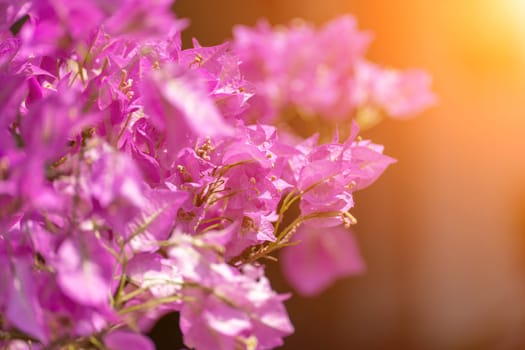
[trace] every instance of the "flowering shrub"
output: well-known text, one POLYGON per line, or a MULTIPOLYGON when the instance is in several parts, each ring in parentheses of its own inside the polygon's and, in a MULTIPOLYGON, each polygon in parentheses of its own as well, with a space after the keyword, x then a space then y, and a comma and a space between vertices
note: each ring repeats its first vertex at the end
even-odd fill
POLYGON ((153 343, 144 335, 163 314, 178 311, 185 345, 198 349, 270 349, 283 344, 283 338, 294 331, 282 302, 289 296, 274 292, 264 274, 263 261, 274 258, 274 252, 289 245, 282 257, 285 274, 298 291, 309 296, 321 292, 336 279, 361 270, 362 264, 348 228, 354 222, 352 193, 373 183, 394 159, 382 154, 382 146, 360 139, 356 122, 347 130, 343 125, 354 118, 385 113, 398 118, 416 113, 433 101, 426 73, 385 70, 363 58, 370 36, 357 30, 354 19, 345 15, 318 29, 300 22, 276 30, 263 21, 256 28, 236 27, 232 41, 212 47, 181 48, 180 34, 187 22, 175 18, 170 9, 172 0, 24 0, 0 0, 0 343, 4 349, 153 349, 153 343), (321 134, 302 139, 291 127, 298 124, 322 125, 321 134))

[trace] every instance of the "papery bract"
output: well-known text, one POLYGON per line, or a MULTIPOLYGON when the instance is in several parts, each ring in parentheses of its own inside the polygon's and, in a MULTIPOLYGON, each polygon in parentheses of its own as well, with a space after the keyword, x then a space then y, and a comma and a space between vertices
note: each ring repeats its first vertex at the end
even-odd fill
POLYGON ((231 134, 232 130, 224 121, 217 108, 209 98, 204 88, 196 77, 192 77, 192 72, 175 67, 171 67, 159 72, 154 72, 153 77, 144 81, 143 92, 145 99, 145 112, 150 114, 153 121, 160 129, 167 130, 170 134, 170 142, 184 143, 193 134, 210 136, 231 134))
POLYGON ((365 269, 348 226, 353 224, 354 192, 372 184, 394 160, 383 154, 383 147, 358 137, 356 121, 347 131, 342 123, 355 119, 360 122, 366 112, 402 117, 417 113, 434 101, 428 75, 417 70, 399 71, 379 67, 363 58, 371 36, 358 30, 354 17, 344 15, 319 28, 301 21, 275 28, 261 20, 256 28, 236 27, 233 41, 205 48, 195 38, 192 48, 182 48, 181 31, 188 21, 177 19, 171 10, 172 0, 60 0, 22 1, 0 0, 0 225, 0 347, 9 349, 104 348, 115 350, 154 349, 153 343, 145 335, 163 315, 177 311, 185 344, 195 349, 272 349, 294 330, 283 303, 289 296, 272 290, 261 263, 281 248, 285 274, 300 294, 317 295, 338 279, 365 269), (316 134, 305 139, 291 129, 300 123, 302 136, 316 134))
POLYGON ((342 226, 333 227, 328 230, 309 225, 305 223, 298 230, 293 239, 301 243, 282 252, 282 263, 283 271, 288 280, 299 293, 306 296, 313 296, 321 293, 336 280, 344 277, 364 272, 365 266, 352 233, 342 226))
POLYGON ((109 296, 112 274, 111 268, 114 262, 112 257, 108 251, 106 251, 101 242, 89 233, 79 234, 79 236, 76 240, 70 239, 64 241, 61 245, 58 252, 58 261, 56 262, 57 276, 57 280, 64 293, 74 300, 83 305, 96 306, 100 306, 109 305, 109 296), (79 285, 84 285, 80 289, 79 285))
POLYGON ((140 334, 129 332, 131 331, 113 331, 105 336, 103 340, 106 347, 110 350, 154 350, 155 347, 152 341, 148 338, 140 334))
POLYGON ((16 327, 29 335, 42 342, 47 342, 49 338, 48 332, 38 298, 39 288, 39 279, 31 273, 29 257, 25 256, 11 261, 11 268, 13 268, 11 279, 7 292, 8 298, 5 314, 7 321, 11 323, 16 327))
POLYGON ((435 103, 436 98, 429 88, 431 83, 431 78, 427 73, 418 70, 398 71, 391 69, 384 69, 367 61, 361 61, 356 68, 356 98, 359 103, 364 104, 370 104, 373 106, 384 110, 389 116, 397 118, 413 116, 435 103))
POLYGON ((261 22, 255 30, 245 27, 235 27, 234 44, 242 62, 241 69, 248 79, 254 82, 257 88, 256 100, 261 107, 262 116, 272 119, 282 109, 288 105, 296 106, 307 113, 318 113, 330 118, 346 118, 354 107, 351 97, 354 87, 352 75, 355 62, 363 55, 370 39, 369 34, 358 32, 355 20, 349 16, 343 16, 325 25, 318 32, 309 24, 300 21, 285 29, 274 31, 266 22, 261 22), (345 41, 334 40, 335 36, 345 41))
POLYGON ((282 303, 285 297, 277 294, 271 289, 268 282, 261 272, 253 267, 247 266, 243 272, 226 264, 218 262, 216 257, 212 254, 201 255, 199 250, 188 246, 176 246, 168 252, 169 256, 180 264, 184 261, 185 267, 181 272, 184 281, 189 284, 184 288, 183 294, 191 298, 181 307, 181 327, 186 345, 205 349, 210 348, 234 350, 240 346, 249 348, 268 349, 281 345, 283 337, 294 331, 282 303))

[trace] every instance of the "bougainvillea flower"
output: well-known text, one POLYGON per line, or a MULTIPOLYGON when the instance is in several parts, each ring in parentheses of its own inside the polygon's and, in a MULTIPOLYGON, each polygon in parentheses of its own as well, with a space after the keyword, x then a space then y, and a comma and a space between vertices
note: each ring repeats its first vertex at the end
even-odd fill
POLYGON ((233 41, 205 48, 195 39, 192 48, 182 49, 181 31, 188 21, 177 19, 171 10, 172 0, 32 0, 22 1, 0 0, 0 217, 0 347, 9 349, 78 348, 96 347, 111 350, 154 349, 153 343, 144 335, 167 313, 178 312, 185 345, 194 349, 255 350, 279 347, 294 330, 283 304, 289 295, 276 293, 265 276, 263 262, 281 248, 285 274, 300 294, 318 295, 337 279, 362 271, 364 266, 348 227, 356 221, 348 211, 355 205, 353 193, 373 183, 394 160, 383 154, 383 146, 359 138, 356 120, 367 109, 400 117, 415 114, 434 101, 424 72, 387 70, 363 58, 371 36, 357 29, 355 18, 344 15, 319 28, 301 21, 275 28, 262 20, 255 28, 236 27, 233 41), (297 120, 307 129, 316 122, 324 127, 306 140, 292 129, 297 120))
POLYGON ((170 152, 177 152, 186 144, 193 141, 196 136, 211 136, 232 134, 232 129, 224 120, 216 106, 208 96, 205 89, 193 72, 175 66, 171 66, 159 71, 152 72, 151 77, 144 79, 142 89, 144 101, 144 109, 156 126, 170 135, 166 140, 170 152))
POLYGON ((58 260, 54 264, 57 271, 57 280, 63 292, 69 297, 82 305, 97 306, 103 306, 109 304, 109 294, 112 276, 112 267, 114 263, 114 259, 111 255, 103 246, 99 239, 95 238, 91 233, 82 233, 76 240, 70 239, 66 240, 60 245, 57 256, 58 260), (79 285, 84 285, 80 289, 79 285))
MULTIPOLYGON (((346 117, 353 108, 353 101, 349 98, 353 90, 353 67, 356 61, 362 57, 370 39, 368 34, 357 30, 355 20, 349 16, 343 16, 329 23, 317 31, 312 25, 300 21, 287 28, 275 31, 265 22, 260 22, 256 29, 239 26, 234 29, 234 46, 242 62, 241 69, 248 79, 254 82, 257 89, 259 104, 269 106, 264 109, 275 114, 284 107, 292 105, 307 113, 313 114, 318 113, 327 117, 338 118, 346 117), (342 38, 343 42, 334 41, 334 37, 342 38)), ((272 119, 275 115, 266 115, 272 119)))
POLYGON ((40 279, 31 273, 30 256, 21 257, 14 259, 7 264, 7 268, 12 268, 10 279, 7 290, 7 304, 5 312, 6 320, 22 331, 44 343, 49 340, 48 330, 44 321, 44 316, 40 304, 38 296, 40 279))
POLYGON ((120 331, 116 330, 104 336, 103 340, 106 347, 110 350, 154 350, 155 347, 152 341, 146 336, 128 331, 120 331))
POLYGON ((136 252, 155 251, 158 249, 158 242, 167 240, 171 234, 176 222, 177 213, 182 204, 187 198, 187 194, 183 192, 177 192, 164 189, 159 189, 151 190, 144 191, 143 201, 140 206, 140 214, 136 216, 126 224, 124 234, 129 240, 130 247, 136 252))
POLYGON ((363 105, 369 104, 375 107, 385 111, 388 116, 397 118, 413 116, 435 103, 436 99, 435 95, 430 90, 431 78, 427 73, 419 70, 413 70, 401 71, 390 69, 385 69, 370 62, 362 61, 356 67, 356 87, 355 94, 356 102, 363 105))
POLYGON ((352 232, 342 226, 333 227, 329 229, 313 227, 306 223, 302 225, 294 236, 294 240, 302 243, 284 251, 281 256, 283 271, 288 280, 299 293, 306 296, 313 296, 321 293, 335 281, 344 277, 364 272, 365 265, 359 252, 352 232))
POLYGON ((180 323, 184 336, 185 343, 189 346, 205 349, 209 348, 233 350, 239 347, 245 348, 269 349, 281 345, 283 337, 294 331, 283 304, 285 296, 276 294, 271 288, 269 283, 260 270, 250 266, 241 271, 226 264, 217 262, 212 255, 199 255, 199 249, 190 249, 189 244, 184 247, 179 245, 172 248, 168 254, 175 262, 184 260, 185 268, 180 272, 187 285, 182 293, 189 299, 181 307, 181 319, 180 323))

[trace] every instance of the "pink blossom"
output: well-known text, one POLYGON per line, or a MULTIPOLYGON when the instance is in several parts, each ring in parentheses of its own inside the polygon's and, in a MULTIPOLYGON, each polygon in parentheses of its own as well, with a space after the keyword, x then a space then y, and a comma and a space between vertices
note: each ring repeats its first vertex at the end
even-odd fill
POLYGON ((364 60, 364 55, 370 39, 369 33, 357 31, 355 19, 349 16, 342 16, 317 29, 310 24, 298 21, 285 28, 271 28, 267 22, 260 22, 255 29, 239 26, 234 29, 234 47, 241 61, 241 72, 255 84, 256 95, 249 101, 253 109, 245 112, 245 117, 250 118, 255 114, 262 115, 263 120, 273 120, 283 109, 291 107, 296 109, 299 114, 320 116, 324 118, 337 120, 348 119, 358 108, 370 104, 383 110, 391 117, 413 116, 435 102, 435 98, 430 89, 430 78, 426 73, 416 70, 399 71, 393 70, 386 70, 364 60))
POLYGON ((335 281, 344 277, 364 272, 365 265, 359 252, 352 232, 342 226, 327 228, 318 228, 304 223, 294 236, 294 241, 302 243, 296 246, 290 247, 283 251, 281 258, 283 271, 287 279, 300 294, 307 296, 319 295, 335 281))
POLYGON ((112 276, 112 268, 114 261, 109 252, 105 250, 101 242, 89 233, 80 234, 76 240, 71 239, 67 239, 60 245, 57 256, 57 260, 54 264, 57 270, 57 280, 63 292, 69 297, 82 305, 96 306, 104 306, 109 304, 109 295, 112 276), (80 289, 79 285, 84 285, 80 289))
POLYGON ((134 256, 128 263, 126 267, 126 271, 129 276, 139 287, 148 289, 154 298, 168 297, 181 292, 183 279, 178 267, 169 259, 162 258, 159 254, 153 253, 141 253, 134 256))
POLYGON ((433 102, 429 77, 420 71, 388 71, 363 59, 371 35, 358 30, 354 18, 345 15, 319 28, 300 21, 276 29, 261 21, 256 28, 236 27, 233 41, 205 48, 195 40, 191 49, 182 49, 181 32, 187 21, 177 19, 171 11, 172 0, 60 0, 22 1, 0 0, 0 225, 0 310, 4 316, 0 331, 8 337, 0 345, 10 349, 41 348, 66 346, 85 347, 86 339, 109 349, 154 349, 153 343, 144 335, 161 316, 169 312, 180 312, 180 328, 187 346, 198 349, 270 349, 280 346, 293 329, 283 302, 289 297, 274 291, 264 273, 263 260, 292 241, 301 243, 283 252, 284 273, 301 294, 318 294, 336 280, 364 269, 352 236, 342 227, 353 223, 354 192, 372 184, 394 160, 383 154, 383 146, 357 138, 358 126, 353 122, 347 139, 321 143, 326 134, 303 139, 284 126, 288 117, 322 118, 329 124, 351 119, 364 108, 377 109, 398 117, 416 113, 433 102))
POLYGON ((9 284, 7 290, 7 294, 8 298, 5 313, 7 321, 22 331, 44 343, 46 343, 49 339, 48 329, 44 321, 43 311, 40 304, 38 296, 40 278, 31 272, 30 256, 21 257, 11 260, 6 267, 12 269, 9 284))
POLYGON ((280 110, 291 105, 309 114, 321 114, 331 118, 346 118, 354 107, 351 97, 354 86, 352 75, 355 62, 362 57, 370 39, 367 33, 359 32, 356 27, 356 22, 351 16, 343 16, 316 30, 312 25, 302 22, 294 23, 287 28, 274 30, 265 22, 260 22, 256 29, 238 26, 234 31, 234 45, 242 62, 241 69, 248 79, 256 83, 257 93, 255 100, 264 118, 273 119, 280 110), (334 41, 335 36, 338 40, 334 41))
POLYGON ((109 350, 154 350, 155 348, 154 344, 150 339, 143 335, 127 331, 116 330, 104 336, 104 343, 109 350))
POLYGON ((191 68, 199 73, 209 90, 210 96, 214 99, 216 104, 223 115, 227 118, 233 118, 238 116, 249 107, 249 100, 254 96, 255 92, 253 87, 250 82, 244 79, 239 68, 241 62, 232 49, 230 43, 225 43, 217 46, 209 47, 202 47, 195 38, 194 41, 194 48, 183 50, 181 53, 179 62, 182 66, 191 68))
POLYGON ((270 349, 283 344, 281 338, 293 332, 293 328, 289 320, 282 302, 286 297, 277 294, 271 289, 268 281, 264 276, 261 270, 248 266, 242 271, 214 260, 212 255, 199 255, 199 251, 188 247, 176 246, 167 253, 175 261, 185 261, 185 267, 181 272, 184 281, 192 283, 186 286, 183 293, 189 297, 188 301, 183 304, 181 311, 181 329, 184 335, 184 341, 189 346, 200 348, 234 349, 240 346, 245 347, 249 342, 258 349, 270 349))
MULTIPOLYGON (((171 10, 172 0, 120 0, 111 5, 114 11, 108 19, 103 24, 112 35, 122 35, 130 37, 134 39, 141 38, 147 39, 163 37, 168 33, 183 30, 187 25, 187 21, 181 20, 176 20, 174 15, 171 10)), ((101 2, 102 7, 111 7, 101 2)))
POLYGON ((205 89, 199 80, 191 71, 187 71, 175 66, 171 66, 159 71, 154 71, 149 78, 144 79, 142 89, 144 100, 144 110, 151 118, 155 126, 161 130, 169 133, 170 137, 166 140, 169 152, 176 152, 182 148, 181 146, 192 141, 195 135, 203 136, 227 135, 232 133, 232 129, 223 119, 213 101, 208 97, 205 89))
POLYGON ((370 62, 362 61, 356 67, 356 83, 357 87, 355 93, 358 103, 363 105, 370 104, 385 111, 389 116, 399 118, 413 116, 435 103, 436 99, 435 95, 430 90, 431 78, 427 73, 419 70, 414 70, 400 71, 389 69, 384 69, 370 62))
POLYGON ((124 234, 130 240, 128 245, 136 252, 149 252, 158 250, 158 242, 167 240, 171 234, 175 224, 178 211, 182 204, 187 198, 186 193, 180 192, 170 191, 166 189, 145 190, 143 201, 140 206, 141 213, 128 222, 125 229, 124 234))

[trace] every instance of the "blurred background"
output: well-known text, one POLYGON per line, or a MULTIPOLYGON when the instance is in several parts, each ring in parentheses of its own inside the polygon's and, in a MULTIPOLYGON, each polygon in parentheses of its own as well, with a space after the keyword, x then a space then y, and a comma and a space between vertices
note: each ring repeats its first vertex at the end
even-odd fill
MULTIPOLYGON (((205 45, 217 44, 231 36, 231 28, 236 24, 253 25, 258 18, 266 17, 274 24, 288 23, 292 19, 298 17, 320 24, 342 13, 352 13, 358 18, 359 28, 372 31, 375 37, 367 57, 373 61, 397 68, 419 67, 428 70, 434 79, 434 90, 439 97, 439 104, 417 118, 403 121, 387 120, 361 136, 386 145, 386 153, 398 159, 376 184, 357 195, 357 206, 353 213, 359 222, 354 229, 368 267, 366 274, 341 281, 316 299, 303 299, 295 295, 286 303, 297 332, 287 339, 284 349, 396 349, 413 350, 525 349, 525 0, 285 0, 177 0, 175 8, 178 15, 192 20, 183 40, 188 44, 194 35, 205 45)), ((276 269, 273 279, 274 286, 280 291, 290 290, 276 269)))

